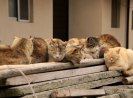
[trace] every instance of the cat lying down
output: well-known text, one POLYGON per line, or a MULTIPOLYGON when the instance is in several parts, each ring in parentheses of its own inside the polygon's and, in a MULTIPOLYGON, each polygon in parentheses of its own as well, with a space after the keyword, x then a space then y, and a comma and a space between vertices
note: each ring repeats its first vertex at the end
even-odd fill
POLYGON ((109 70, 118 70, 123 72, 125 76, 126 75, 129 76, 133 75, 133 50, 129 49, 125 49, 124 47, 114 47, 116 48, 112 48, 106 49, 104 55, 105 63, 109 70))
POLYGON ((19 64, 30 64, 31 62, 31 56, 33 49, 32 38, 29 39, 16 37, 15 38, 11 46, 5 45, 0 45, 0 65, 19 64))

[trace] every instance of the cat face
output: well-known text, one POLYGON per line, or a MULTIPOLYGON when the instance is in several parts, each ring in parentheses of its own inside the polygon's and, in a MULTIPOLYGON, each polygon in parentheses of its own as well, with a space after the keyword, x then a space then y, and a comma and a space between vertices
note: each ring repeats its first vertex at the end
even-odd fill
POLYGON ((77 64, 79 64, 82 58, 81 48, 82 49, 81 47, 72 47, 74 48, 70 48, 72 49, 68 51, 65 56, 67 59, 67 60, 71 61, 74 65, 77 64))
POLYGON ((99 57, 100 49, 99 40, 95 37, 88 37, 85 43, 84 48, 85 53, 87 53, 91 55, 94 59, 98 59, 99 57))
POLYGON ((100 48, 101 47, 97 46, 93 48, 86 48, 86 47, 83 49, 85 53, 91 55, 93 57, 91 58, 98 59, 99 58, 100 48))
POLYGON ((48 44, 48 52, 49 56, 53 58, 55 62, 56 61, 60 61, 63 60, 63 59, 65 56, 66 42, 61 41, 63 40, 57 39, 51 39, 48 44))
POLYGON ((105 50, 104 56, 105 62, 106 63, 108 67, 115 66, 115 63, 118 62, 118 61, 120 57, 118 56, 120 56, 119 53, 120 49, 115 49, 112 48, 105 50))

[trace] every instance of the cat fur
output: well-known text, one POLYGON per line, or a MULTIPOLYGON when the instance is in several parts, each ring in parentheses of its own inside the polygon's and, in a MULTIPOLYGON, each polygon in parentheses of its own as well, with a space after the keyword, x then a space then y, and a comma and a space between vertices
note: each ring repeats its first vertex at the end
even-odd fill
POLYGON ((100 52, 100 58, 103 58, 104 56, 104 48, 108 48, 121 47, 121 43, 112 35, 108 34, 103 34, 98 37, 100 46, 101 47, 100 52))
POLYGON ((114 47, 116 48, 112 48, 106 49, 104 56, 105 62, 105 63, 109 70, 117 70, 122 71, 125 75, 129 76, 133 75, 133 50, 124 48, 125 47, 114 47))
POLYGON ((15 64, 30 64, 31 62, 31 56, 33 49, 32 39, 29 39, 16 37, 15 38, 12 44, 9 48, 1 49, 0 50, 0 65, 4 65, 15 64))
POLYGON ((31 63, 40 63, 47 62, 48 56, 48 48, 47 44, 45 40, 39 37, 34 37, 32 41, 33 43, 33 45, 34 49, 33 47, 32 59, 31 63))
POLYGON ((78 38, 73 38, 68 41, 66 48, 66 56, 65 56, 68 61, 70 61, 75 65, 76 64, 80 64, 81 60, 85 59, 89 59, 98 58, 99 54, 99 52, 97 56, 97 54, 95 54, 97 50, 97 49, 98 48, 94 47, 98 45, 94 45, 90 40, 94 40, 92 39, 94 38, 90 37, 86 39, 80 38, 82 39, 78 38), (95 46, 92 46, 93 45, 95 46))

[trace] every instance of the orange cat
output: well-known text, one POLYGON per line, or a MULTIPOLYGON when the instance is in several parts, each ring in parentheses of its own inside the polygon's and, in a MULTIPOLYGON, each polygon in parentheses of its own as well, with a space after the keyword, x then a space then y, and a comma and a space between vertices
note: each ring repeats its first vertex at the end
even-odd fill
POLYGON ((100 46, 101 48, 100 54, 100 58, 103 58, 104 52, 104 48, 108 48, 121 47, 121 45, 119 41, 113 36, 109 34, 102 34, 102 35, 98 37, 100 46))
POLYGON ((46 62, 48 58, 48 47, 46 41, 43 39, 38 37, 34 37, 32 41, 33 41, 33 47, 34 47, 32 55, 32 62, 30 63, 39 63, 46 62))
POLYGON ((119 41, 113 36, 109 34, 102 34, 99 38, 99 42, 101 47, 113 48, 114 47, 121 47, 121 45, 119 41))
POLYGON ((27 64, 31 63, 31 55, 33 50, 33 46, 32 39, 29 39, 16 37, 15 38, 11 46, 12 47, 7 48, 9 47, 5 47, 5 49, 3 48, 4 49, 0 49, 0 65, 16 64, 27 64))
POLYGON ((127 76, 133 75, 133 50, 129 49, 125 49, 124 47, 114 47, 116 48, 112 48, 106 49, 104 56, 105 62, 105 63, 109 70, 118 70, 123 71, 125 75, 129 75, 127 76))

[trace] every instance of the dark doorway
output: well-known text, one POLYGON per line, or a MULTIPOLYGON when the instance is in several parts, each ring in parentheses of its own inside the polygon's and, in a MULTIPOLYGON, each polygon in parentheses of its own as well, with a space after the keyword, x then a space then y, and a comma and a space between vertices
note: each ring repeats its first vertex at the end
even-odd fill
POLYGON ((68 5, 69 1, 68 3, 69 0, 53 0, 53 36, 54 38, 58 38, 64 40, 68 40, 68 7, 69 3, 68 5))

